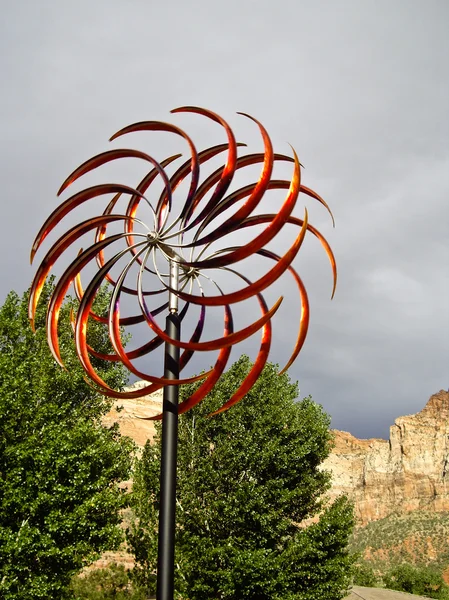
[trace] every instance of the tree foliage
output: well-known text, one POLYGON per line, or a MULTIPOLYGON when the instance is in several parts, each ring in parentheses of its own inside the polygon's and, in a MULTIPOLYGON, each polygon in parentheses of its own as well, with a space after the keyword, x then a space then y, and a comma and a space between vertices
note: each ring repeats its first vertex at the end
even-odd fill
POLYGON ((73 592, 73 600, 146 600, 147 596, 144 591, 134 588, 129 579, 128 573, 124 566, 112 563, 109 567, 90 571, 89 573, 74 577, 71 584, 71 589, 73 592))
MULTIPOLYGON (((60 341, 67 370, 63 370, 55 362, 48 349, 45 330, 45 307, 51 288, 51 282, 45 286, 36 321, 36 333, 31 332, 27 315, 27 293, 21 298, 14 292, 10 293, 0 311, 0 595, 3 600, 65 598, 71 576, 96 558, 103 549, 111 549, 120 542, 119 511, 125 500, 118 484, 129 476, 131 442, 120 437, 116 427, 108 429, 101 425, 101 419, 111 404, 86 384, 73 347, 69 320, 70 302, 66 302, 61 311, 60 341)), ((124 384, 124 372, 118 364, 111 363, 104 365, 97 362, 97 366, 106 380, 113 386, 124 384)), ((107 336, 102 324, 93 322, 89 338, 99 351, 107 352, 109 348, 107 336)), ((97 309, 105 306, 107 296, 103 294, 97 309)))
POLYGON ((386 588, 410 593, 436 599, 445 600, 449 598, 449 588, 445 583, 441 573, 429 567, 416 567, 405 563, 396 566, 391 569, 382 577, 386 588))
MULTIPOLYGON (((298 391, 286 375, 278 376, 274 365, 267 365, 262 376, 244 400, 227 412, 212 418, 206 416, 229 398, 251 366, 248 358, 242 357, 223 377, 205 401, 180 418, 179 435, 176 552, 176 588, 180 597, 192 600, 220 598, 229 600, 256 599, 336 600, 344 597, 350 579, 352 559, 346 549, 353 522, 352 508, 343 496, 331 505, 324 504, 323 493, 330 487, 330 475, 318 468, 332 447, 328 416, 309 398, 296 402, 298 391), (319 514, 319 520, 305 526, 305 521, 319 514)), ((136 559, 135 579, 154 590, 157 544, 156 540, 158 505, 160 442, 158 437, 156 445, 146 445, 134 479, 134 506, 138 520, 127 534, 136 559)), ((194 390, 192 386, 181 391, 184 398, 194 390)))
POLYGON ((381 587, 381 581, 380 577, 375 571, 373 567, 368 563, 363 562, 359 562, 353 566, 353 584, 356 585, 366 587, 381 587))

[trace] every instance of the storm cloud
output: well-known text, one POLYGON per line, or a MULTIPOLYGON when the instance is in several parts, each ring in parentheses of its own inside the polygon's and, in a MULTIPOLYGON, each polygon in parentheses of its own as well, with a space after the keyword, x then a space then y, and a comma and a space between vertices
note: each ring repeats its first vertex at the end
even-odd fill
MULTIPOLYGON (((28 287, 35 271, 29 265, 29 249, 40 225, 57 204, 56 191, 69 172, 87 158, 106 149, 109 136, 125 124, 147 119, 170 120, 169 110, 180 105, 206 106, 224 116, 255 151, 260 151, 259 131, 234 113, 245 110, 265 123, 277 151, 286 152, 291 142, 304 165, 303 182, 318 191, 330 204, 337 220, 335 230, 324 210, 311 206, 312 222, 325 234, 335 251, 340 277, 335 298, 330 302, 331 278, 325 256, 313 239, 307 243, 298 264, 310 294, 312 317, 308 341, 289 375, 300 383, 301 395, 310 395, 332 415, 332 426, 363 436, 388 436, 388 426, 397 416, 419 411, 432 393, 449 386, 449 40, 449 4, 444 0, 384 0, 252 1, 248 0, 172 2, 102 0, 54 2, 24 0, 3 5, 0 41, 2 92, 0 96, 1 142, 2 235, 0 239, 1 301, 12 288, 20 293, 28 287)), ((286 301, 276 318, 272 360, 281 363, 288 358, 289 333, 298 316, 292 282, 282 279, 286 301)), ((179 120, 200 141, 211 142, 201 120, 179 120)), ((254 356, 258 341, 241 348, 254 356)))

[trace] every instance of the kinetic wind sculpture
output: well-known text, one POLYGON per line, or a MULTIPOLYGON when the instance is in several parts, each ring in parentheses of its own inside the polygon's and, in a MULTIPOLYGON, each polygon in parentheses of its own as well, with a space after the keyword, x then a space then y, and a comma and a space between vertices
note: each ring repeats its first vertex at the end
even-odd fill
POLYGON ((292 215, 301 192, 322 204, 332 214, 327 204, 318 194, 301 184, 301 166, 294 150, 293 157, 274 153, 268 134, 260 122, 246 114, 260 129, 265 152, 240 154, 238 150, 246 144, 237 143, 229 125, 218 114, 196 107, 181 107, 172 113, 196 113, 219 124, 226 132, 227 142, 198 152, 190 137, 175 125, 157 121, 138 122, 117 132, 110 140, 135 132, 150 131, 165 132, 181 137, 189 148, 190 157, 169 176, 166 169, 182 155, 173 155, 160 162, 144 152, 130 149, 114 149, 101 153, 82 164, 62 184, 58 196, 78 179, 105 164, 126 157, 146 162, 150 169, 135 188, 115 183, 95 185, 75 193, 57 207, 42 226, 32 246, 31 261, 46 238, 65 216, 89 200, 97 215, 72 227, 53 244, 41 262, 32 284, 29 305, 29 317, 33 327, 37 304, 45 282, 55 262, 85 234, 94 234, 94 243, 78 253, 57 281, 47 310, 47 333, 50 349, 56 361, 64 367, 57 335, 60 308, 72 283, 79 301, 77 313, 72 318, 77 355, 91 383, 102 394, 122 399, 139 397, 164 388, 163 414, 153 418, 163 417, 160 530, 159 537, 158 600, 167 600, 173 596, 173 549, 176 469, 177 417, 197 404, 213 389, 226 367, 233 346, 262 329, 262 341, 254 365, 240 386, 215 414, 226 410, 245 396, 259 377, 268 358, 272 335, 271 319, 281 305, 282 297, 269 309, 261 293, 289 270, 299 290, 299 331, 292 353, 282 372, 292 364, 303 346, 309 323, 309 308, 305 286, 292 264, 308 231, 318 238, 327 253, 333 272, 333 295, 336 284, 336 264, 331 248, 321 233, 309 223, 306 210, 302 219, 292 215), (94 368, 90 357, 107 361, 121 361, 132 374, 146 381, 147 385, 139 390, 123 391, 112 389, 94 368), (253 298, 258 300, 261 317, 239 331, 234 329, 232 305, 253 298), (98 352, 87 343, 89 319, 103 322, 108 329, 113 352, 107 355, 98 352), (196 351, 218 351, 216 362, 210 370, 197 376, 180 378, 180 374, 196 351), (222 337, 202 341, 207 307, 223 307, 224 331, 222 337), (165 348, 165 368, 163 377, 142 370, 137 363, 164 344, 165 348), (266 247, 287 225, 296 226, 297 235, 288 251, 281 257, 266 247), (122 331, 139 324, 144 325, 152 338, 134 350, 125 350, 122 331), (234 264, 255 256, 267 265, 266 274, 254 281, 234 268, 234 264), (249 166, 261 164, 259 180, 231 191, 234 174, 249 166), (180 325, 191 305, 199 306, 199 317, 190 339, 184 341, 180 335, 180 325), (268 190, 286 190, 284 200, 269 213, 256 212, 268 190), (93 304, 101 287, 107 282, 111 290, 108 316, 96 315, 93 304), (236 291, 225 293, 211 274, 218 270, 232 275, 240 285, 236 291), (290 181, 272 178, 274 164, 281 161, 293 163, 293 173, 290 181), (225 153, 225 164, 200 181, 200 167, 225 153), (178 385, 202 380, 194 393, 178 405, 178 385), (122 297, 133 298, 138 313, 123 317, 120 309, 122 297), (234 232, 241 232, 249 242, 221 248, 221 243, 234 232), (96 262, 97 269, 84 291, 80 272, 96 262), (176 200, 187 177, 190 182, 182 204, 176 200), (168 310, 165 329, 158 324, 156 316, 168 310), (108 197, 104 211, 98 215, 99 197, 108 197), (126 207, 119 212, 116 208, 124 199, 126 207), (149 223, 141 215, 146 210, 149 223), (178 314, 178 302, 183 305, 178 314))

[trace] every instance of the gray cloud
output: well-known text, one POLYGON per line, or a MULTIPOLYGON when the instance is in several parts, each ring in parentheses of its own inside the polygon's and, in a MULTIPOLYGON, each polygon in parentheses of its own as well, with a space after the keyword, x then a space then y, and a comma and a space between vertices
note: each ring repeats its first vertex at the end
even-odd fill
MULTIPOLYGON (((3 86, 0 104, 2 125, 1 164, 3 233, 1 241, 2 300, 11 288, 21 292, 28 287, 34 272, 27 264, 31 243, 41 223, 56 205, 55 191, 69 172, 88 157, 105 149, 108 136, 124 125, 144 118, 169 120, 168 110, 183 103, 207 106, 226 116, 243 139, 259 150, 261 144, 257 128, 234 113, 244 109, 264 122, 276 147, 285 152, 287 140, 294 145, 306 167, 303 180, 326 198, 334 210, 338 227, 333 231, 324 210, 310 206, 312 222, 326 234, 336 253, 339 269, 339 288, 331 304, 329 270, 318 244, 309 241, 297 262, 311 295, 312 323, 305 349, 289 373, 299 380, 302 394, 310 394, 332 414, 333 425, 363 436, 387 435, 387 427, 397 415, 418 411, 432 392, 448 386, 449 276, 449 159, 448 4, 443 0, 424 3, 417 0, 317 2, 238 2, 214 3, 203 1, 162 3, 82 0, 62 3, 25 1, 4 7, 0 38, 0 56, 3 86)), ((269 297, 285 292, 285 303, 276 319, 272 359, 281 363, 288 358, 288 347, 294 337, 291 321, 298 317, 294 292, 286 276, 269 297)), ((191 115, 175 121, 192 133, 198 146, 216 143, 218 130, 191 115)), ((135 138, 137 144, 161 158, 171 149, 166 139, 135 138)), ((255 355, 257 340, 241 348, 255 355)))

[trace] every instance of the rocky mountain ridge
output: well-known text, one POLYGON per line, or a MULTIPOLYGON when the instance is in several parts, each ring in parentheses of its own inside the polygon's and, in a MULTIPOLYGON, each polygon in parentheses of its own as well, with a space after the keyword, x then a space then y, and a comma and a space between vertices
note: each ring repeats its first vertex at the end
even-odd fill
POLYGON ((391 427, 389 440, 376 439, 360 440, 346 432, 335 431, 335 448, 322 466, 333 473, 332 497, 345 492, 355 501, 356 518, 361 525, 395 514, 402 514, 420 509, 428 511, 441 512, 449 510, 449 392, 443 390, 431 396, 425 407, 418 413, 397 418, 391 427))
MULTIPOLYGON (((335 447, 322 467, 332 472, 333 484, 330 495, 334 497, 342 493, 348 494, 354 501, 357 521, 361 525, 395 514, 401 514, 420 509, 428 511, 440 512, 449 510, 449 392, 442 390, 430 397, 423 410, 413 415, 398 417, 390 428, 390 440, 377 439, 361 440, 347 432, 334 430, 335 447)), ((163 393, 159 393, 136 400, 119 401, 105 419, 106 425, 118 420, 122 434, 130 436, 141 448, 154 434, 154 422, 141 419, 160 413, 163 393), (124 409, 116 411, 121 404, 124 409)), ((136 389, 143 386, 143 382, 138 382, 127 389, 136 389)))

